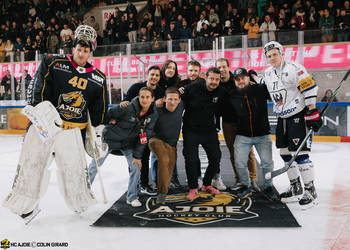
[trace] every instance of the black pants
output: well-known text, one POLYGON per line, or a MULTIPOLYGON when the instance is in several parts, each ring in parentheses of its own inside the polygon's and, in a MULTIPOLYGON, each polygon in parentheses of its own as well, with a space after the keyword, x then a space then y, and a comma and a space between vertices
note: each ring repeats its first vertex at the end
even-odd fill
POLYGON ((185 166, 188 183, 190 189, 197 188, 198 184, 198 179, 197 179, 199 175, 198 170, 198 164, 200 164, 200 160, 198 154, 198 149, 200 143, 205 151, 207 155, 209 163, 205 173, 203 181, 203 185, 207 186, 211 185, 211 182, 214 176, 217 172, 220 166, 221 154, 218 137, 216 130, 209 131, 205 132, 195 132, 184 127, 183 132, 183 153, 185 160, 185 166))
POLYGON ((150 151, 147 143, 147 145, 145 148, 143 153, 141 163, 142 161, 141 175, 140 179, 141 183, 142 186, 146 186, 149 185, 149 165, 150 151))

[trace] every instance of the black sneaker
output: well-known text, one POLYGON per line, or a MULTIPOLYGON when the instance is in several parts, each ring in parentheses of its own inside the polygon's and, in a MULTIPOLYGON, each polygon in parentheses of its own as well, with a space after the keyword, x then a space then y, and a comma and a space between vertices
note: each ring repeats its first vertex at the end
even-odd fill
POLYGON ((24 220, 26 225, 28 225, 38 214, 41 210, 38 206, 38 204, 34 209, 34 210, 28 213, 20 215, 20 217, 24 220))
POLYGON ((143 194, 151 195, 155 195, 157 194, 156 192, 150 185, 144 186, 141 185, 140 188, 140 193, 143 194))
POLYGON ((251 187, 243 186, 242 190, 240 190, 242 191, 238 193, 237 196, 241 198, 246 198, 252 195, 252 192, 251 187))
POLYGON ((181 188, 182 186, 179 181, 178 177, 176 175, 175 177, 173 176, 171 180, 171 183, 169 184, 169 188, 181 188))
POLYGON ((274 190, 275 189, 271 186, 270 186, 266 188, 263 193, 266 198, 271 201, 275 201, 279 200, 279 197, 274 190))
POLYGON ((229 188, 232 192, 233 191, 237 192, 241 191, 244 186, 242 183, 238 182, 237 182, 234 184, 235 185, 229 188))
POLYGON ((157 195, 156 204, 162 204, 164 205, 166 201, 166 194, 162 193, 160 193, 157 195))
POLYGON ((291 202, 295 202, 300 200, 303 194, 303 189, 302 185, 300 181, 300 177, 297 177, 299 178, 290 181, 291 183, 290 188, 289 186, 288 190, 280 194, 281 201, 285 203, 291 202))
POLYGON ((305 185, 305 191, 303 196, 300 200, 299 203, 302 209, 307 209, 313 207, 313 206, 318 204, 317 194, 315 188, 313 184, 313 182, 309 183, 310 184, 305 185))

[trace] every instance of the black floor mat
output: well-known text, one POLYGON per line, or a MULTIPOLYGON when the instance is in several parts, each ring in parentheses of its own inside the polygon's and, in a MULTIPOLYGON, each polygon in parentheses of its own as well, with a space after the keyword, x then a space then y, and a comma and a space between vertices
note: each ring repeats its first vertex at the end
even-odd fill
MULTIPOLYGON (((171 189, 167 196, 165 205, 158 205, 155 203, 156 197, 152 196, 140 195, 139 199, 142 203, 142 207, 134 208, 126 204, 126 193, 116 201, 113 206, 102 215, 93 225, 101 227, 298 227, 300 226, 286 205, 278 201, 273 202, 268 200, 260 193, 253 193, 253 197, 241 199, 229 191, 225 191, 218 195, 213 195, 200 192, 199 197, 195 200, 191 202, 186 200, 185 196, 189 189, 185 187, 180 189, 171 189)), ((229 154, 225 146, 221 146, 222 155, 221 166, 221 175, 226 185, 231 186, 234 182, 234 176, 229 158, 229 154)), ((178 147, 178 160, 177 162, 180 181, 182 185, 186 185, 186 177, 184 167, 184 163, 181 152, 182 148, 180 143, 178 147)), ((202 164, 202 173, 204 173, 206 166, 205 153, 200 149, 200 156, 202 164)), ((262 185, 262 174, 259 170, 259 184, 262 185)))

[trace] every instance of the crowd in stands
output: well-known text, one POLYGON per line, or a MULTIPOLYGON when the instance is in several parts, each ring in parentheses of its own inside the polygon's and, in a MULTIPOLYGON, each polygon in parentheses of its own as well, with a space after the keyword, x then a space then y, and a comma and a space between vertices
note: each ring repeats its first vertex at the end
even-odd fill
MULTIPOLYGON (((212 45, 212 40, 221 36, 235 37, 235 35, 248 34, 248 47, 261 46, 263 36, 268 40, 279 40, 282 44, 287 41, 296 43, 285 32, 304 30, 319 30, 319 42, 348 41, 350 32, 350 5, 349 0, 320 1, 312 0, 293 0, 287 1, 277 0, 273 1, 259 0, 148 0, 146 13, 140 16, 132 2, 127 0, 127 7, 122 11, 117 7, 114 14, 107 22, 106 27, 103 31, 103 37, 98 37, 98 44, 108 45, 126 43, 144 43, 139 45, 148 52, 160 52, 166 44, 161 41, 173 40, 173 51, 185 51, 187 47, 186 39, 195 38, 195 49, 210 49, 212 45)), ((96 21, 93 15, 84 20, 83 16, 89 9, 101 1, 75 0, 71 1, 63 0, 0 0, 0 62, 9 61, 13 51, 15 61, 19 61, 21 52, 24 51, 25 61, 34 60, 36 50, 41 55, 45 53, 58 53, 60 48, 65 54, 71 50, 74 30, 80 24, 84 23, 92 26, 98 31, 103 28, 96 21)), ((126 0, 109 0, 104 2, 108 4, 122 3, 126 0)))
MULTIPOLYGON (((250 47, 260 46, 264 33, 267 41, 277 40, 283 43, 291 39, 285 32, 304 30, 319 30, 319 40, 323 42, 342 41, 348 41, 350 30, 350 7, 349 0, 328 1, 296 0, 287 1, 277 0, 273 1, 243 0, 232 1, 228 0, 208 0, 204 1, 190 0, 148 0, 148 10, 138 23, 136 8, 129 2, 125 12, 116 7, 115 14, 108 20, 104 34, 104 44, 112 44, 132 42, 151 42, 152 51, 157 52, 161 41, 173 40, 195 39, 196 47, 200 49, 209 49, 212 45, 212 41, 215 37, 248 34, 248 43, 250 47)), ((173 42, 174 47, 184 50, 186 45, 184 42, 173 42)))
POLYGON ((50 53, 57 53, 58 49, 62 49, 66 52, 70 51, 72 44, 73 35, 74 31, 78 25, 83 23, 91 25, 98 30, 99 26, 94 19, 94 17, 90 17, 86 20, 82 19, 84 15, 92 6, 97 5, 98 1, 78 0, 66 1, 68 0, 46 0, 42 1, 34 0, 1 0, 0 5, 0 62, 9 61, 11 52, 14 52, 14 60, 19 61, 22 50, 25 56, 25 60, 34 60, 36 50, 39 54, 50 53))

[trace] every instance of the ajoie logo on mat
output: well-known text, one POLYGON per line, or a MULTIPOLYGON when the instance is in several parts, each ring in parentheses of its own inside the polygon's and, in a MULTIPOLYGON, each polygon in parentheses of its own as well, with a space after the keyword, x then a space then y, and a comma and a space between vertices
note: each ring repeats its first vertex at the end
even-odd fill
POLYGON ((229 193, 222 193, 215 195, 200 192, 198 198, 191 202, 186 200, 185 193, 170 195, 166 196, 166 205, 160 205, 156 204, 156 198, 154 197, 149 198, 146 203, 146 211, 135 213, 134 216, 146 220, 166 220, 189 225, 198 225, 218 222, 225 220, 245 220, 254 218, 259 216, 259 215, 249 210, 252 204, 252 200, 248 198, 241 199, 229 193))

